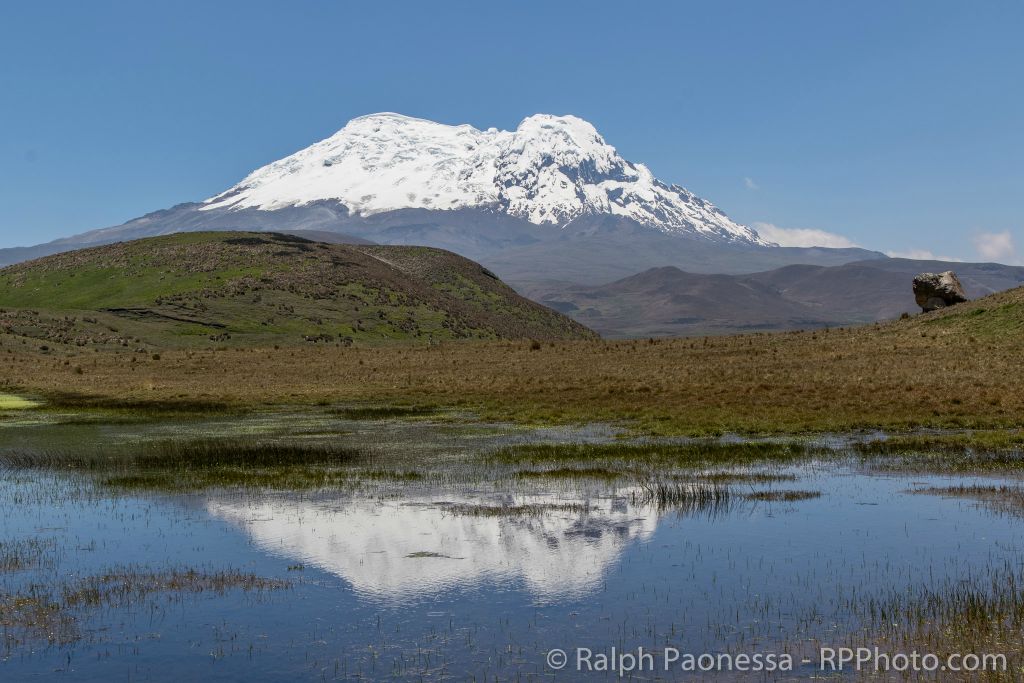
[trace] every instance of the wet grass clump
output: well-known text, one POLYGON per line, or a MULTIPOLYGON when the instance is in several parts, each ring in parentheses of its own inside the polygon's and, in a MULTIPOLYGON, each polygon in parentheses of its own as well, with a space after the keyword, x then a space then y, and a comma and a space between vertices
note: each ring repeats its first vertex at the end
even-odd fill
POLYGON ((409 482, 423 481, 427 476, 421 472, 413 470, 398 470, 376 469, 358 471, 358 477, 363 480, 376 481, 409 482))
POLYGON ((995 512, 1024 517, 1024 487, 1018 486, 996 485, 991 486, 983 485, 958 485, 945 487, 932 487, 913 489, 907 492, 912 494, 933 495, 974 501, 995 512))
POLYGON ((361 420, 366 421, 428 417, 437 415, 439 411, 438 407, 428 406, 354 406, 335 409, 331 411, 334 416, 349 420, 361 420))
POLYGON ((40 407, 43 403, 19 396, 10 394, 0 393, 0 411, 26 410, 40 407))
POLYGON ((684 513, 720 514, 731 510, 734 498, 730 489, 716 484, 700 483, 684 483, 659 480, 640 484, 638 488, 631 496, 633 505, 653 506, 660 510, 673 510, 684 513))
POLYGON ((912 471, 942 473, 952 472, 975 473, 1018 471, 1024 467, 1024 433, 1014 430, 968 432, 950 434, 898 435, 853 445, 854 450, 863 457, 874 459, 873 465, 878 468, 893 471, 912 471))
POLYGON ((186 396, 150 400, 69 393, 55 393, 48 396, 48 406, 56 409, 99 410, 131 413, 143 416, 166 415, 193 415, 232 414, 242 412, 240 408, 225 401, 193 398, 186 396))
POLYGON ((701 466, 732 465, 765 462, 791 462, 811 457, 813 453, 806 444, 798 442, 763 442, 732 443, 710 442, 694 442, 675 444, 629 443, 596 443, 524 444, 502 448, 489 455, 493 461, 508 463, 546 463, 569 462, 584 464, 612 461, 634 464, 650 464, 684 466, 701 466))
POLYGON ((289 586, 289 582, 279 579, 262 578, 250 573, 244 573, 234 570, 208 573, 193 569, 152 572, 143 570, 124 569, 86 577, 64 587, 61 593, 61 604, 66 610, 81 607, 122 607, 132 605, 155 593, 173 593, 177 594, 210 592, 222 594, 229 590, 258 591, 283 589, 289 586))
POLYGON ((724 471, 720 472, 701 473, 698 478, 702 481, 724 485, 733 484, 766 484, 797 481, 798 477, 793 474, 786 474, 763 472, 732 472, 724 471))
POLYGON ((562 480, 585 479, 595 479, 605 481, 615 481, 626 475, 622 471, 599 467, 557 467, 552 469, 532 470, 523 470, 515 472, 513 476, 520 479, 537 480, 562 480))
POLYGON ((100 480, 101 485, 117 490, 174 493, 196 491, 213 488, 294 491, 343 487, 352 483, 353 479, 347 471, 328 468, 295 466, 286 468, 255 469, 251 468, 226 468, 186 471, 151 471, 120 476, 107 477, 100 480))
POLYGON ((222 439, 160 442, 139 457, 138 464, 153 468, 208 468, 231 467, 279 467, 328 464, 333 465, 355 463, 361 454, 357 449, 324 444, 303 444, 264 442, 251 442, 243 440, 222 439))
POLYGON ((744 499, 752 501, 775 502, 795 502, 809 500, 819 498, 823 494, 819 491, 799 490, 768 490, 764 491, 757 491, 745 494, 744 499))
POLYGON ((217 487, 304 489, 335 485, 352 479, 352 466, 361 462, 362 454, 358 449, 330 444, 307 444, 260 441, 244 439, 201 439, 197 440, 176 440, 137 444, 124 449, 46 452, 30 451, 7 452, 0 455, 0 465, 12 468, 76 471, 98 475, 102 483, 113 488, 176 491, 217 487))
POLYGON ((349 464, 356 462, 361 453, 357 449, 326 444, 301 444, 259 441, 243 439, 201 439, 197 440, 174 440, 137 444, 123 450, 113 448, 103 451, 17 451, 0 454, 0 465, 15 468, 45 468, 96 471, 131 468, 165 470, 198 470, 228 467, 281 467, 302 465, 349 464))

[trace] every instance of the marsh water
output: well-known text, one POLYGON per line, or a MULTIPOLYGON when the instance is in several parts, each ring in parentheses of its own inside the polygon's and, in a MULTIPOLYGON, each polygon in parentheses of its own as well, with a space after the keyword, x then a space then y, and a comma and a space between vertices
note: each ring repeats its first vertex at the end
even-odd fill
MULTIPOLYGON (((240 572, 281 582, 275 586, 192 591, 159 590, 76 606, 66 616, 63 636, 5 624, 0 679, 97 681, 544 680, 612 680, 618 674, 552 670, 545 661, 549 650, 585 647, 601 652, 674 647, 683 652, 811 652, 819 645, 859 644, 866 602, 986 576, 995 567, 1019 567, 1024 554, 1022 519, 967 500, 911 492, 981 479, 963 475, 880 473, 843 458, 732 468, 737 474, 768 473, 736 480, 730 496, 705 505, 655 504, 633 481, 596 477, 516 476, 477 455, 504 444, 543 441, 599 441, 614 438, 609 427, 545 430, 422 421, 322 419, 298 413, 261 417, 111 422, 11 417, 0 430, 0 448, 7 452, 146 447, 151 441, 193 434, 239 434, 358 444, 380 458, 342 485, 295 490, 242 486, 176 490, 111 488, 93 474, 36 467, 7 469, 0 481, 0 541, 11 547, 32 542, 28 560, 0 570, 0 591, 9 596, 59 593, 82 578, 142 571, 240 572), (765 491, 812 491, 816 496, 752 496, 765 491)), ((751 680, 820 678, 817 663, 799 660, 795 671, 751 680)), ((693 675, 660 671, 661 680, 694 680, 693 675)))

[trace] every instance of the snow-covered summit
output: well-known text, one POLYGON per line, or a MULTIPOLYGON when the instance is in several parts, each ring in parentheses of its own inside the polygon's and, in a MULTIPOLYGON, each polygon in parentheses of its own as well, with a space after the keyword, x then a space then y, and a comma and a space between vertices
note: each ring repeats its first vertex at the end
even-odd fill
POLYGON ((734 222, 714 206, 681 187, 660 182, 644 165, 627 162, 607 143, 590 123, 573 116, 534 115, 523 120, 515 131, 480 130, 468 125, 451 126, 387 112, 355 118, 336 134, 294 154, 256 170, 231 189, 204 202, 201 209, 255 209, 271 211, 329 199, 343 204, 352 214, 366 216, 406 208, 445 210, 472 208, 492 209, 539 224, 563 225, 581 216, 607 214, 629 218, 663 232, 700 234, 713 239, 767 245, 753 230, 734 222))

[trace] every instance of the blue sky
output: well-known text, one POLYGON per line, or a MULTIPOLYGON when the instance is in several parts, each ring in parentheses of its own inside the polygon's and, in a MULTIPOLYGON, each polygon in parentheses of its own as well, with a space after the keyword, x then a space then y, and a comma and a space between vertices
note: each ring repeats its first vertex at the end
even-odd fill
POLYGON ((214 195, 259 166, 328 136, 356 115, 390 110, 444 122, 511 128, 530 113, 570 113, 589 119, 627 159, 644 162, 660 177, 707 197, 741 223, 773 225, 785 239, 840 243, 839 238, 791 231, 824 231, 874 249, 1018 263, 1024 253, 1024 3, 1016 2, 553 2, 482 3, 478 2, 59 2, 7 0, 0 9, 0 246, 34 243, 114 224, 156 209, 214 195))

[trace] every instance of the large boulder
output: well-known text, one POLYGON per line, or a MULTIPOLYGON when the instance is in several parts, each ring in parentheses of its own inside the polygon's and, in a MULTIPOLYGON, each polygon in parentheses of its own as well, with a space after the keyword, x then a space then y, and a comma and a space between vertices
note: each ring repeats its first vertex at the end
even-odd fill
POLYGON ((922 273, 914 277, 913 284, 913 290, 917 304, 926 312, 967 301, 967 297, 959 280, 953 271, 946 271, 941 273, 922 273))

